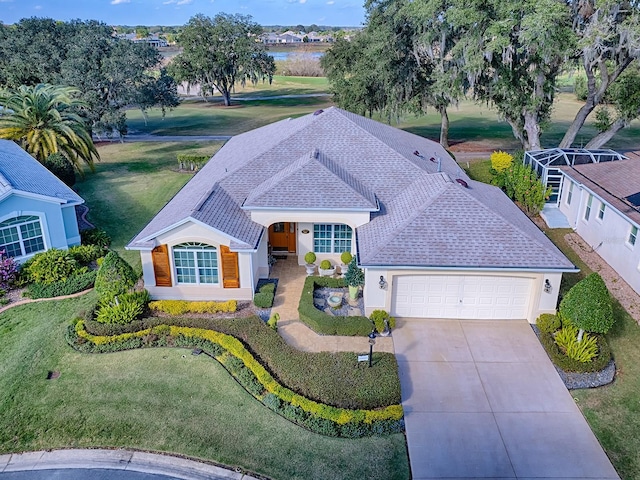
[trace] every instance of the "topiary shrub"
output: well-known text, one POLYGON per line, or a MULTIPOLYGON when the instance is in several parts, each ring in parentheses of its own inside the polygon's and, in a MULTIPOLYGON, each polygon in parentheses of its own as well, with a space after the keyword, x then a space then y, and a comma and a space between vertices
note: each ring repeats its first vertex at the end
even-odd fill
POLYGON ((274 283, 268 282, 270 283, 266 283, 259 288, 259 292, 264 293, 269 293, 273 294, 274 293, 276 288, 276 284, 274 283))
POLYGON ((308 264, 314 264, 317 258, 314 252, 307 252, 304 257, 305 262, 308 264))
POLYGON ((60 153, 55 153, 50 155, 43 161, 43 165, 52 173, 69 187, 71 187, 75 184, 76 180, 74 168, 72 164, 67 157, 60 153))
POLYGON ((345 274, 345 280, 349 286, 354 287, 359 287, 364 285, 365 278, 364 273, 362 269, 358 267, 356 257, 353 257, 351 261, 348 266, 347 271, 345 274))
POLYGON ((137 283, 137 276, 130 265, 125 261, 114 251, 109 251, 105 257, 98 271, 95 283, 95 288, 100 298, 111 299, 117 295, 125 293, 137 283))
POLYGON ((342 264, 347 265, 350 263, 353 257, 351 253, 347 251, 343 251, 340 257, 342 264))
POLYGON ((331 262, 328 260, 322 260, 320 264, 320 269, 327 270, 331 269, 332 267, 331 262))
POLYGON ((541 332, 548 333, 554 333, 562 327, 561 320, 559 316, 554 314, 541 314, 536 321, 536 325, 541 332))
POLYGON ((273 304, 274 300, 274 296, 273 292, 259 292, 254 294, 254 305, 259 308, 270 308, 273 304))
POLYGON ((505 170, 513 164, 513 157, 511 154, 501 151, 494 151, 491 155, 490 159, 491 163, 491 168, 499 173, 505 170))
POLYGON ((385 330, 386 324, 390 329, 395 327, 395 318, 390 316, 389 313, 383 310, 374 310, 369 317, 371 321, 374 325, 377 332, 381 333, 385 330))
POLYGON ((105 249, 109 247, 111 243, 111 239, 107 233, 103 230, 99 228, 90 228, 92 229, 83 230, 81 233, 81 243, 84 245, 96 245, 105 249))
POLYGON ((612 328, 614 321, 613 310, 610 295, 604 282, 598 273, 592 273, 572 287, 562 300, 560 304, 560 313, 565 323, 569 322, 580 330, 580 339, 583 331, 605 334, 612 328))
POLYGON ((39 253, 23 264, 22 270, 29 281, 46 285, 67 280, 69 278, 74 275, 85 272, 68 250, 49 249, 49 250, 39 253))

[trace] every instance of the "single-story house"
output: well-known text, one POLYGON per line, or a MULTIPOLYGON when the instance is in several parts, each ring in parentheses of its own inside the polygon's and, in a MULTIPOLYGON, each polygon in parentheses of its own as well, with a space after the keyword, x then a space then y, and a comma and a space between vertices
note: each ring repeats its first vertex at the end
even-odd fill
POLYGON ((12 141, 0 140, 0 251, 4 251, 6 256, 14 257, 18 262, 23 262, 37 253, 51 248, 66 249, 71 246, 80 244, 80 237, 76 215, 75 206, 84 203, 83 199, 25 151, 12 141))
POLYGON ((269 275, 269 251, 295 256, 302 266, 306 252, 315 251, 318 261, 328 259, 337 264, 342 251, 352 252, 365 272, 364 301, 367 316, 375 309, 384 309, 397 316, 446 318, 527 319, 533 322, 540 313, 555 311, 562 273, 577 269, 523 213, 498 188, 471 180, 440 144, 334 107, 295 119, 286 119, 234 137, 196 174, 126 247, 141 253, 145 285, 154 299, 251 299, 258 280, 269 275))
POLYGON ((628 154, 628 158, 616 161, 560 167, 563 177, 558 207, 567 219, 569 224, 636 292, 640 293, 640 241, 637 236, 640 225, 640 155, 628 154))

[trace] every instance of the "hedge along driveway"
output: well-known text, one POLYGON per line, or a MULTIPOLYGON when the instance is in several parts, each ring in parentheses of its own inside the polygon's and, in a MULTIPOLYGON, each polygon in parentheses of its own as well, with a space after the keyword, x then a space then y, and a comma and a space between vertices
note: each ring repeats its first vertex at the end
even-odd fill
POLYGON ((242 468, 278 479, 330 479, 373 478, 408 479, 409 473, 404 436, 400 434, 351 440, 323 437, 296 426, 267 409, 245 392, 218 363, 202 356, 194 357, 185 349, 144 349, 101 355, 87 355, 72 351, 64 340, 68 319, 91 307, 95 299, 94 293, 79 298, 56 302, 54 309, 49 302, 26 305, 6 312, 0 320, 0 452, 10 452, 69 447, 125 447, 177 453, 242 468), (61 374, 57 380, 45 380, 49 370, 58 370, 61 374))

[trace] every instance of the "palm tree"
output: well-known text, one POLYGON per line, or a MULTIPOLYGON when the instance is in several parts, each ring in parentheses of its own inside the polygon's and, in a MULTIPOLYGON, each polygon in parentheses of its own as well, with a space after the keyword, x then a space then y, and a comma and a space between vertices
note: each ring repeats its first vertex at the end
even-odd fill
POLYGON ((80 92, 76 88, 44 84, 39 84, 34 86, 21 86, 16 89, 0 91, 0 138, 16 141, 31 155, 41 162, 54 153, 61 153, 66 156, 79 174, 83 176, 82 162, 86 163, 93 172, 94 168, 93 159, 99 160, 99 156, 85 123, 79 113, 87 104, 76 96, 80 92))

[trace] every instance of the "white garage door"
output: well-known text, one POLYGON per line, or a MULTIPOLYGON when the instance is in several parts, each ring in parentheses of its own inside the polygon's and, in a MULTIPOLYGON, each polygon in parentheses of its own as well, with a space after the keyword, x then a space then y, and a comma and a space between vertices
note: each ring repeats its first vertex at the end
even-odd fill
POLYGON ((408 317, 476 319, 527 319, 531 295, 533 288, 533 279, 514 277, 480 276, 407 276, 395 276, 393 282, 392 311, 393 316, 408 317))

